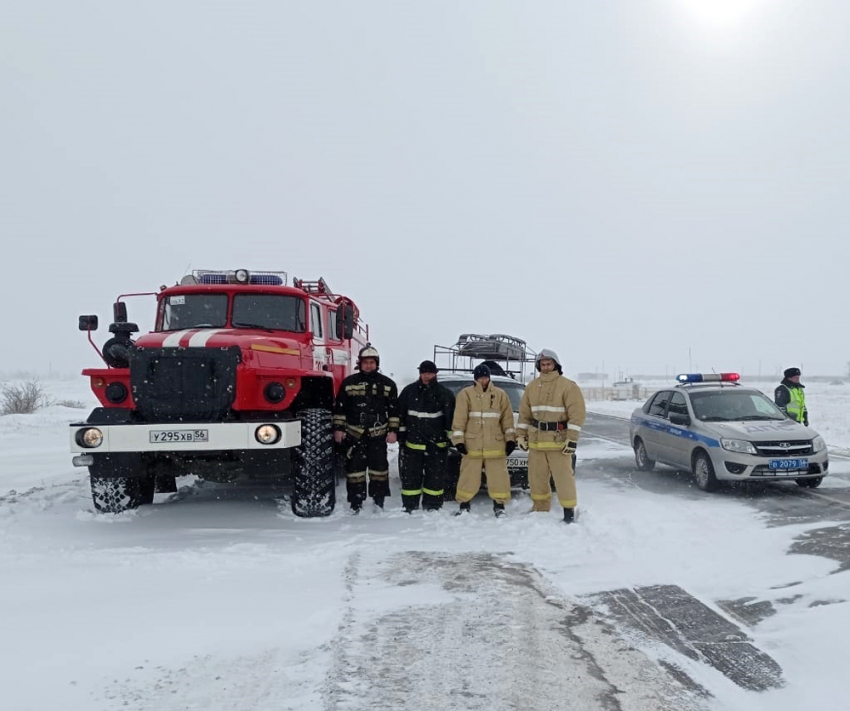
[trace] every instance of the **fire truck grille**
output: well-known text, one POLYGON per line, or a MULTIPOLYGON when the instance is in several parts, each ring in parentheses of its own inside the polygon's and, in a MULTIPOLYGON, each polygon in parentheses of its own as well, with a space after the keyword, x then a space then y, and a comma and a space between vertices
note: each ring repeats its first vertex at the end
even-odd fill
POLYGON ((132 392, 138 418, 146 422, 210 422, 220 420, 227 416, 234 400, 237 368, 240 361, 240 348, 236 347, 218 349, 217 348, 141 348, 132 350, 130 363, 132 392))

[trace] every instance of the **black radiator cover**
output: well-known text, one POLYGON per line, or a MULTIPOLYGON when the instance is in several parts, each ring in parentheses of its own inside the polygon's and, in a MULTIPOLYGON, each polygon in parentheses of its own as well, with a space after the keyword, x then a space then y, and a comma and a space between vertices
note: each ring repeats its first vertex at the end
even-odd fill
POLYGON ((241 359, 241 349, 237 346, 226 348, 137 348, 132 350, 130 358, 131 390, 136 408, 136 420, 144 422, 213 422, 228 419, 236 392, 236 372, 241 359))

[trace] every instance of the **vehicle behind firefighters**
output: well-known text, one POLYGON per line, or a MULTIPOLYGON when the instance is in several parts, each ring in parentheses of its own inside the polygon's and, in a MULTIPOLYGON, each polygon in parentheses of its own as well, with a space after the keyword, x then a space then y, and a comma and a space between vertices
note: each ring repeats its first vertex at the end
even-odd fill
MULTIPOLYGON (((154 331, 132 340, 139 327, 127 321, 125 294, 114 303, 110 338, 98 352, 106 366, 84 370, 101 405, 92 411, 86 422, 71 425, 71 446, 75 465, 89 467, 93 504, 98 511, 116 513, 152 502, 155 491, 176 491, 176 476, 190 474, 219 483, 251 479, 291 488, 291 510, 300 517, 328 516, 335 507, 336 470, 331 415, 334 398, 343 379, 352 373, 358 351, 368 343, 368 332, 352 299, 332 293, 325 281, 287 280, 286 272, 252 272, 240 269, 231 271, 194 271, 178 284, 155 293, 157 305, 154 331)), ((90 333, 97 328, 97 316, 80 316, 79 328, 90 333)))

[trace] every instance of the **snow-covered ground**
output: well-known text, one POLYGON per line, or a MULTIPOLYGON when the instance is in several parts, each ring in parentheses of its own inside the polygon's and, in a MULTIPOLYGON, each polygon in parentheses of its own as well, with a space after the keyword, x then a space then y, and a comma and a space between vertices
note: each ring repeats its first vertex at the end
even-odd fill
MULTIPOLYGON (((116 516, 94 515, 84 472, 70 466, 66 426, 87 411, 53 406, 34 415, 0 417, 0 445, 4 454, 0 486, 0 640, 0 708, 11 711, 135 709, 165 711, 182 709, 227 710, 406 708, 516 708, 510 689, 524 687, 510 676, 513 654, 546 656, 546 649, 511 649, 511 637, 522 638, 524 627, 542 622, 523 618, 525 606, 504 604, 513 620, 498 615, 478 620, 483 637, 445 635, 454 619, 469 620, 470 608, 499 601, 422 575, 437 560, 450 560, 458 582, 485 558, 499 570, 513 565, 538 571, 551 594, 570 606, 603 591, 646 585, 678 585, 726 618, 717 601, 751 598, 772 603, 777 612, 746 630, 756 646, 782 665, 785 687, 763 692, 744 691, 714 669, 682 657, 673 660, 712 695, 705 708, 769 711, 841 711, 847 704, 846 660, 850 657, 850 610, 847 575, 827 558, 787 554, 795 538, 831 522, 770 525, 766 514, 735 496, 663 495, 634 485, 623 462, 631 456, 627 448, 601 441, 583 443, 580 462, 595 474, 579 481, 580 523, 568 528, 559 523, 560 508, 547 515, 524 515, 531 503, 520 493, 509 503, 507 519, 496 520, 485 498, 476 499, 471 516, 454 518, 454 505, 436 514, 401 514, 397 479, 386 512, 350 517, 341 506, 330 519, 300 520, 268 491, 185 482, 177 495, 157 495, 155 506, 116 516), (462 670, 469 694, 414 681, 462 670), (463 649, 486 649, 487 640, 504 652, 467 656, 463 649), (504 696, 491 697, 495 664, 504 696), (392 698, 383 686, 412 690, 392 698), (411 658, 423 649, 441 653, 411 658), (383 628, 392 627, 389 648, 383 628)), ((814 426, 835 446, 850 447, 850 416, 840 404, 846 387, 812 385, 807 391, 814 426)), ((560 687, 549 677, 523 708, 568 708, 568 698, 546 696, 560 687)), ((46 382, 52 397, 94 403, 83 382, 46 382)), ((637 403, 589 403, 590 410, 626 416, 637 403)), ((671 653, 639 639, 632 641, 651 657, 670 661, 671 653)), ((612 670, 625 651, 601 644, 599 653, 612 670)), ((624 691, 624 708, 655 708, 624 691)), ((837 461, 835 474, 848 476, 850 463, 837 461)))

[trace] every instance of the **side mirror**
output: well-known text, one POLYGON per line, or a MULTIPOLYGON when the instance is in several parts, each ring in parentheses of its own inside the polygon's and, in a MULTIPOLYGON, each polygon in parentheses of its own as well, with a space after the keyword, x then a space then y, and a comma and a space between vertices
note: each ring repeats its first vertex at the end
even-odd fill
POLYGON ((128 318, 127 311, 127 306, 125 302, 120 302, 116 301, 113 305, 113 318, 114 322, 118 323, 122 323, 127 322, 128 318))
POLYGON ((98 327, 98 315, 79 315, 79 331, 95 331, 98 327))
POLYGON ((349 304, 341 304, 338 310, 336 325, 336 336, 338 340, 347 340, 353 338, 354 328, 354 310, 349 304))
POLYGON ((690 418, 687 414, 675 413, 670 413, 669 416, 670 422, 675 425, 684 426, 688 426, 691 422, 690 418))

